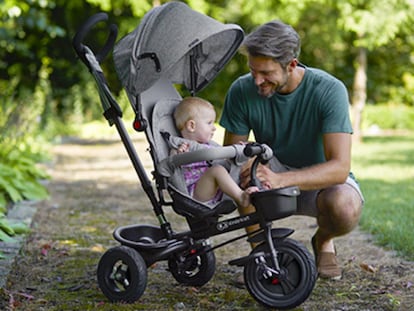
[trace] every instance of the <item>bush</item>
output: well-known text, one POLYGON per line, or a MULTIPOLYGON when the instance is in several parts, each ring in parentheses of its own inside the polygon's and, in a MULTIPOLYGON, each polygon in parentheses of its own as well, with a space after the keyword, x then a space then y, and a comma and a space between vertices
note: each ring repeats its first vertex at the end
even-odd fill
POLYGON ((404 105, 367 105, 364 110, 363 115, 363 122, 362 127, 365 129, 375 126, 381 129, 401 129, 414 130, 414 108, 404 105))
POLYGON ((37 119, 42 107, 35 104, 29 104, 31 97, 28 92, 21 95, 21 99, 16 100, 12 91, 19 81, 15 80, 10 82, 9 88, 0 84, 1 97, 0 98, 0 240, 7 241, 7 237, 14 234, 15 230, 9 225, 5 217, 7 213, 7 207, 10 202, 14 203, 26 199, 41 199, 47 197, 47 192, 45 188, 41 183, 41 180, 47 178, 47 174, 37 166, 37 163, 42 160, 45 153, 40 147, 41 145, 33 138, 38 127, 38 123, 37 119))

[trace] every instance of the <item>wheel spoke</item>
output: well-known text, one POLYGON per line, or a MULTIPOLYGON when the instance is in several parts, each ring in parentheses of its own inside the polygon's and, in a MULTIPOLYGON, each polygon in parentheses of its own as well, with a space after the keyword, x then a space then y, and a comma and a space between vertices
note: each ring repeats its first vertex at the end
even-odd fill
POLYGON ((290 293, 295 289, 295 285, 291 282, 289 278, 285 278, 287 279, 280 280, 280 284, 284 294, 286 295, 290 293))
POLYGON ((120 270, 124 272, 126 272, 128 269, 128 265, 123 263, 122 263, 120 267, 120 270))
POLYGON ((280 267, 283 267, 288 268, 291 263, 294 262, 294 258, 288 254, 286 253, 282 253, 279 261, 280 267))

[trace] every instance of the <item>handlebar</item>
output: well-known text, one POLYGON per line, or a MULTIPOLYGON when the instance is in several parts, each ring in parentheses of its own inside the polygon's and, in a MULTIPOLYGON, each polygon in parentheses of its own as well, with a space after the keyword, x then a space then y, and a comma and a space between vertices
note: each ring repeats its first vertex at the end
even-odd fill
MULTIPOLYGON (((106 21, 108 19, 108 15, 102 12, 94 15, 89 18, 79 29, 75 35, 72 42, 74 48, 77 54, 84 63, 89 64, 85 57, 85 53, 86 51, 85 46, 82 42, 96 24, 102 21, 106 21)), ((95 56, 97 61, 101 63, 112 49, 116 40, 118 32, 117 26, 114 24, 109 25, 109 34, 106 41, 104 45, 95 56)))
POLYGON ((251 167, 250 172, 250 181, 249 185, 259 187, 257 188, 262 189, 261 183, 256 176, 256 171, 259 163, 265 164, 272 158, 273 152, 271 148, 265 144, 249 143, 244 150, 244 154, 249 157, 258 156, 254 160, 251 167))
POLYGON ((262 162, 264 161, 268 161, 273 156, 273 152, 271 148, 265 144, 254 143, 251 143, 247 144, 243 151, 245 156, 249 157, 258 156, 262 162))

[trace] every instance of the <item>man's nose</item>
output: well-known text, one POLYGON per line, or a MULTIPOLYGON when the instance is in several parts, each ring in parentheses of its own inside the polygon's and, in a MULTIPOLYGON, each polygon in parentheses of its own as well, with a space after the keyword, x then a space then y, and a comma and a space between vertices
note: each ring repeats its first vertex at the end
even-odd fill
POLYGON ((257 74, 254 76, 255 84, 258 86, 262 84, 265 80, 262 75, 258 74, 257 74))

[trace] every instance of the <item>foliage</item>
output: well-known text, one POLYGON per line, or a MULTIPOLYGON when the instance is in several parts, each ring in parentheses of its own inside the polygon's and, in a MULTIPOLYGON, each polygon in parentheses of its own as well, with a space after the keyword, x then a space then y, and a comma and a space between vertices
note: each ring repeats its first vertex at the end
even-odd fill
MULTIPOLYGON (((220 1, 188 0, 188 4, 196 10, 209 15, 224 23, 240 24, 247 33, 259 24, 271 19, 281 19, 293 25, 299 32, 303 42, 301 60, 305 64, 327 70, 344 81, 351 93, 354 70, 355 47, 362 44, 371 47, 368 68, 368 101, 375 103, 379 101, 401 101, 410 105, 414 104, 409 92, 412 91, 413 54, 414 39, 411 28, 414 5, 407 0, 379 1, 347 1, 313 0, 300 1, 282 0, 273 1, 249 0, 220 1)), ((100 11, 108 12, 110 22, 119 27, 119 39, 134 29, 144 14, 152 7, 168 2, 164 0, 121 1, 95 0, 80 1, 46 0, 5 0, 0 9, 1 16, 0 21, 0 84, 8 85, 10 79, 17 78, 19 82, 15 86, 16 97, 20 97, 24 92, 33 92, 37 88, 42 91, 41 125, 43 130, 54 135, 53 129, 61 130, 60 124, 69 124, 69 130, 76 129, 77 124, 101 117, 96 92, 91 91, 91 77, 82 64, 76 60, 71 41, 77 29, 89 16, 100 11)), ((200 95, 206 96, 220 109, 227 89, 234 78, 247 71, 245 58, 237 55, 210 86, 200 95)), ((118 96, 121 89, 112 61, 108 58, 102 66, 112 91, 118 96)), ((105 25, 99 25, 87 42, 92 48, 98 49, 107 37, 105 25)))
POLYGON ((345 30, 355 34, 354 41, 354 46, 360 46, 365 47, 371 50, 377 47, 387 44, 390 40, 394 39, 402 27, 412 22, 412 13, 414 9, 411 1, 393 0, 395 1, 385 0, 368 0, 364 1, 356 0, 351 0, 347 1, 341 1, 335 2, 340 13, 340 18, 337 23, 345 30))
POLYGON ((53 40, 57 38, 65 36, 65 30, 51 21, 51 15, 56 6, 54 1, 27 0, 23 1, 15 0, 5 0, 0 9, 1 16, 0 23, 1 28, 0 37, 0 44, 2 48, 0 53, 2 61, 0 64, 1 72, 1 79, 7 80, 13 77, 17 77, 21 80, 19 87, 33 87, 33 81, 37 81, 39 71, 42 66, 50 64, 50 60, 48 51, 51 47, 53 40))
MULTIPOLYGON (((27 99, 15 100, 11 93, 14 88, 6 88, 1 91, 9 97, 0 103, 0 133, 3 133, 0 137, 0 240, 6 241, 8 235, 14 235, 15 231, 12 225, 8 223, 4 217, 7 212, 7 202, 18 202, 25 199, 38 199, 47 197, 47 193, 44 187, 38 180, 47 178, 46 173, 42 169, 38 168, 37 163, 42 159, 41 156, 44 152, 33 138, 36 129, 37 117, 35 105, 30 106, 25 104, 27 99)), ((10 81, 10 86, 16 83, 17 79, 10 81)))
POLYGON ((1 170, 0 177, 0 191, 4 193, 13 202, 17 202, 26 199, 40 199, 46 197, 47 193, 43 186, 39 183, 39 179, 45 179, 47 176, 44 171, 37 167, 35 162, 31 157, 30 150, 27 148, 8 150, 9 148, 3 144, 2 152, 0 154, 1 161, 0 166, 1 170))
POLYGON ((7 219, 4 218, 7 213, 6 203, 11 201, 15 203, 25 199, 32 200, 45 198, 48 194, 45 188, 39 181, 48 177, 43 170, 37 167, 36 162, 28 146, 14 146, 9 144, 9 141, 5 140, 0 142, 0 240, 8 241, 7 236, 12 236, 16 233, 22 233, 16 230, 17 226, 20 228, 24 225, 19 223, 14 226, 8 223, 7 219))
POLYGON ((37 154, 33 153, 30 146, 25 143, 16 146, 11 144, 9 140, 2 140, 0 143, 0 240, 8 241, 7 235, 12 236, 16 233, 22 233, 16 229, 24 225, 19 223, 14 225, 8 223, 7 219, 4 218, 7 213, 7 202, 12 202, 16 203, 25 199, 31 200, 42 199, 48 196, 46 189, 40 182, 40 180, 48 178, 47 174, 36 165, 37 154))
POLYGON ((400 129, 414 130, 414 112, 413 108, 405 105, 396 105, 391 104, 387 105, 367 105, 364 111, 363 121, 363 125, 365 129, 371 129, 375 128, 380 129, 395 129, 402 130, 400 129))

